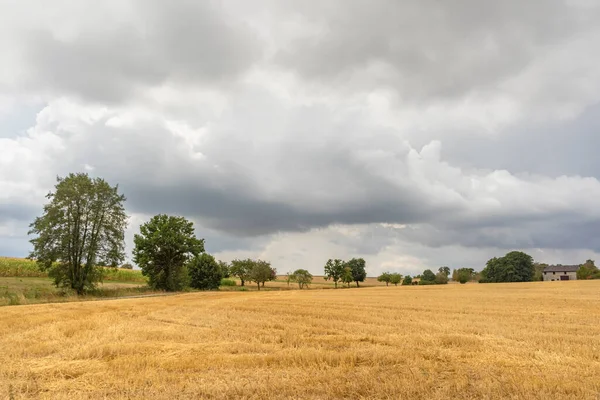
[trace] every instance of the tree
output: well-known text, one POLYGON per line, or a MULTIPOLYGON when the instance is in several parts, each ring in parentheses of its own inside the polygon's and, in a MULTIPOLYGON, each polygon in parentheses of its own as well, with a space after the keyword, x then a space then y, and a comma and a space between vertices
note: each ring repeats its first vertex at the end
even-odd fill
POLYGON ((402 280, 402 275, 398 273, 392 273, 391 276, 390 283, 394 284, 396 287, 402 280))
POLYGON ((227 262, 219 260, 218 263, 223 278, 229 278, 230 276, 229 265, 227 262))
POLYGON ((326 280, 332 279, 336 288, 337 288, 337 284, 341 279, 344 272, 345 267, 344 262, 340 259, 334 259, 336 260, 329 259, 326 264, 324 270, 326 280))
POLYGON ((435 284, 447 284, 448 282, 448 275, 446 275, 446 271, 439 271, 435 276, 435 281, 434 279, 435 284))
POLYGON ((535 270, 532 256, 525 253, 517 251, 507 253, 504 257, 498 258, 494 257, 487 262, 486 266, 482 272, 482 282, 527 282, 533 280, 535 270))
POLYGON ((392 274, 388 272, 385 272, 378 276, 377 279, 379 282, 385 282, 387 287, 388 286, 391 281, 391 276, 392 274))
POLYGON ((35 219, 28 234, 37 236, 31 242, 34 248, 29 257, 35 260, 41 269, 49 272, 56 286, 69 287, 79 294, 83 294, 94 287, 102 278, 103 272, 99 264, 118 266, 124 259, 124 233, 127 223, 127 218, 124 207, 125 197, 118 193, 118 185, 113 187, 101 178, 90 178, 86 173, 70 174, 64 178, 58 177, 54 192, 50 192, 46 197, 51 201, 43 207, 43 215, 35 219))
POLYGON ((458 281, 462 284, 464 284, 472 279, 474 272, 475 271, 471 268, 461 268, 457 270, 457 281, 458 281))
POLYGON ((221 268, 218 263, 212 255, 205 253, 195 256, 187 265, 187 269, 190 279, 190 286, 196 289, 205 290, 218 289, 222 278, 223 277, 221 268))
POLYGON ((357 287, 359 287, 359 282, 363 282, 366 278, 366 261, 362 258, 353 258, 347 262, 346 265, 351 268, 352 275, 353 277, 353 281, 356 282, 357 287))
POLYGON ((447 277, 451 276, 450 275, 450 268, 446 266, 445 266, 438 268, 438 273, 442 273, 443 274, 447 277))
POLYGON ((348 288, 350 285, 350 283, 354 281, 352 273, 352 269, 348 266, 345 266, 342 274, 341 279, 342 282, 347 284, 348 288))
POLYGON ((534 263, 534 272, 533 281, 543 281, 543 271, 547 266, 548 268, 548 264, 542 263, 534 263))
MULTIPOLYGON (((276 281, 277 279, 277 272, 276 268, 271 267, 271 274, 268 280, 271 281, 276 281)), ((263 288, 264 286, 264 281, 263 283, 263 288)))
POLYGON ((188 275, 184 266, 193 258, 204 252, 204 240, 196 238, 194 231, 193 223, 181 217, 160 214, 153 217, 146 223, 140 226, 140 234, 134 235, 134 248, 133 253, 134 261, 142 270, 142 274, 149 277, 149 284, 152 288, 169 291, 181 290, 187 285, 188 275))
POLYGON ((577 279, 583 279, 581 280, 592 279, 600 279, 600 271, 595 265, 594 260, 587 260, 585 264, 581 264, 577 272, 577 279))
POLYGON ((258 260, 252 263, 254 264, 250 270, 248 276, 248 280, 256 283, 259 291, 260 289, 260 285, 267 281, 271 279, 273 273, 273 269, 271 268, 270 263, 262 260, 258 260))
POLYGON ((298 283, 300 290, 304 287, 308 287, 309 284, 312 283, 313 276, 307 270, 303 269, 299 269, 295 271, 290 275, 292 276, 294 281, 298 283))
POLYGON ((402 285, 411 285, 412 283, 412 277, 410 275, 406 275, 408 276, 405 276, 402 282, 402 285))
POLYGON ((435 278, 436 278, 435 274, 429 269, 428 269, 424 271, 421 277, 421 281, 432 282, 432 283, 435 282, 435 278))
POLYGON ((254 265, 254 261, 250 259, 240 260, 236 259, 236 260, 231 261, 229 271, 232 276, 239 278, 241 282, 241 286, 245 286, 245 281, 251 280, 249 278, 249 274, 254 265))

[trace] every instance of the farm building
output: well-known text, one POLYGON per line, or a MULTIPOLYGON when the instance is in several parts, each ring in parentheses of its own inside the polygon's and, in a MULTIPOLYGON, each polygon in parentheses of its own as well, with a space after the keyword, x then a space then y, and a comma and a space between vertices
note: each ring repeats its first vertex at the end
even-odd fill
POLYGON ((569 266, 561 265, 553 265, 544 268, 543 273, 543 280, 546 281, 571 280, 576 280, 577 276, 576 274, 579 267, 578 265, 567 265, 569 266))

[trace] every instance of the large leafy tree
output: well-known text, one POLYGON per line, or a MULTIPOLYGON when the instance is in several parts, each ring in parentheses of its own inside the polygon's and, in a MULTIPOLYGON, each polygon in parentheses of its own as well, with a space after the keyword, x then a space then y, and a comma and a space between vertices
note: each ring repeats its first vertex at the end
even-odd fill
POLYGON ((190 286, 196 289, 206 290, 217 289, 220 285, 223 274, 222 268, 212 255, 205 253, 203 253, 193 258, 187 265, 187 268, 190 280, 190 286))
POLYGON ((482 272, 482 282, 522 282, 533 281, 535 270, 533 259, 530 255, 519 251, 508 252, 504 257, 490 259, 482 272))
POLYGON ((364 282, 367 276, 366 271, 366 261, 362 258, 353 258, 347 262, 346 266, 350 267, 352 273, 353 279, 352 279, 356 284, 359 288, 359 282, 364 282))
POLYGON ((155 216, 149 221, 140 227, 140 233, 134 236, 134 248, 133 252, 134 262, 141 268, 144 275, 149 277, 149 284, 152 288, 170 291, 180 290, 187 285, 187 274, 184 267, 186 263, 204 251, 204 240, 196 238, 194 231, 193 223, 182 217, 161 214, 155 216))
POLYGON ((434 273, 429 269, 426 269, 423 273, 421 277, 421 281, 430 282, 434 282, 436 277, 434 273))
POLYGON ((345 263, 340 259, 329 259, 326 264, 324 268, 325 279, 327 280, 331 279, 334 283, 336 289, 337 287, 337 283, 341 280, 344 273, 345 263))
POLYGON ((31 241, 33 248, 30 257, 36 260, 41 269, 47 270, 57 286, 70 287, 80 295, 95 287, 96 283, 102 279, 102 265, 118 266, 124 259, 124 233, 127 223, 127 218, 124 207, 125 197, 118 193, 118 186, 111 186, 101 178, 90 178, 86 173, 70 174, 64 178, 58 178, 55 191, 48 194, 49 203, 44 206, 43 215, 32 222, 29 234, 36 235, 31 241))

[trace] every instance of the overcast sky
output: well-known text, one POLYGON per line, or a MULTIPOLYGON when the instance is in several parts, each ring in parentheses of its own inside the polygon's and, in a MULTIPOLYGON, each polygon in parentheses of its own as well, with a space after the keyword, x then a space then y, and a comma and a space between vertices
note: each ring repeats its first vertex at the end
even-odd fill
POLYGON ((539 262, 571 264, 599 257, 600 245, 600 4, 597 0, 417 1, 378 0, 136 1, 56 1, 0 0, 0 255, 25 256, 29 250, 28 225, 39 213, 58 176, 83 171, 120 185, 131 218, 127 235, 129 258, 133 233, 155 213, 168 213, 193 219, 198 237, 206 238, 206 249, 222 260, 255 256, 271 261, 281 274, 300 267, 321 274, 327 258, 365 257, 370 276, 388 270, 411 273, 441 266, 482 268, 488 259, 515 249, 527 251, 539 262))

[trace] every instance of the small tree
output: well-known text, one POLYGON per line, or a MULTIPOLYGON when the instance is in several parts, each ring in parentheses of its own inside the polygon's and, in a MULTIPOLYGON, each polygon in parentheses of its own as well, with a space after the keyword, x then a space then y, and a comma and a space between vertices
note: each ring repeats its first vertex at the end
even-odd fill
POLYGON ((244 286, 246 281, 250 280, 249 275, 251 270, 254 266, 254 261, 250 259, 241 260, 235 259, 230 264, 229 271, 231 275, 237 277, 241 282, 241 286, 244 286))
POLYGON ((354 281, 351 268, 349 266, 345 266, 347 267, 344 267, 344 271, 341 277, 341 281, 344 283, 346 283, 349 288, 350 284, 350 283, 354 281))
POLYGON ((272 268, 270 267, 270 263, 262 260, 255 261, 253 266, 250 270, 248 277, 248 280, 256 283, 259 291, 262 282, 263 286, 265 282, 271 279, 273 272, 272 268))
POLYGON ((581 264, 577 272, 577 279, 585 280, 588 279, 600 279, 600 271, 595 265, 594 260, 587 260, 585 264, 581 264))
POLYGON ((379 282, 385 282, 387 287, 388 286, 391 281, 391 276, 392 274, 388 272, 385 272, 378 276, 377 279, 379 282))
POLYGON ((312 283, 313 276, 307 270, 303 269, 299 269, 295 271, 290 275, 292 276, 294 281, 298 283, 300 290, 304 287, 308 287, 310 283, 312 283))
POLYGON ((390 283, 394 284, 396 287, 402 280, 402 275, 398 273, 392 273, 390 279, 390 283))
POLYGON ((450 268, 446 266, 445 266, 438 268, 438 273, 444 274, 447 278, 450 276, 450 268))
POLYGON ((345 267, 344 262, 340 259, 334 259, 336 260, 329 259, 326 264, 324 270, 326 280, 332 279, 334 283, 336 289, 337 288, 337 284, 341 279, 344 272, 345 267))
POLYGON ((472 279, 474 274, 474 269, 472 268, 461 268, 455 271, 457 276, 456 280, 462 284, 464 284, 472 279))
POLYGON ((134 261, 142 270, 142 274, 149 277, 149 284, 152 288, 170 291, 181 290, 187 285, 188 276, 184 265, 204 251, 204 240, 195 238, 193 223, 182 217, 170 216, 161 214, 155 216, 148 222, 140 226, 140 234, 134 235, 134 248, 133 253, 134 261))
POLYGON ((50 192, 46 197, 51 201, 43 207, 43 216, 36 218, 31 225, 30 235, 37 235, 31 242, 34 248, 30 255, 42 270, 49 271, 49 276, 53 278, 56 286, 69 287, 81 294, 94 287, 102 279, 103 271, 100 264, 115 266, 124 260, 124 233, 127 223, 127 218, 124 207, 125 197, 118 193, 118 186, 112 187, 105 181, 99 178, 92 179, 86 174, 70 174, 65 178, 57 178, 55 192, 50 192))
POLYGON ((402 282, 402 285, 411 285, 412 283, 412 277, 410 275, 406 275, 408 276, 405 276, 402 282))
POLYGON ((353 281, 356 282, 357 287, 359 287, 359 282, 364 282, 367 276, 366 271, 366 261, 362 258, 353 258, 346 263, 346 266, 350 268, 353 277, 353 281))

